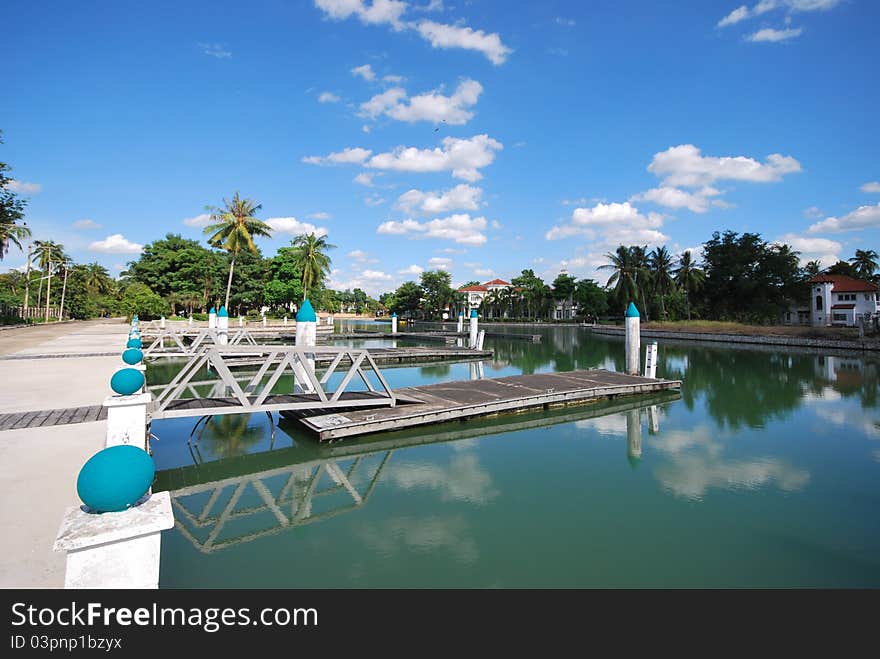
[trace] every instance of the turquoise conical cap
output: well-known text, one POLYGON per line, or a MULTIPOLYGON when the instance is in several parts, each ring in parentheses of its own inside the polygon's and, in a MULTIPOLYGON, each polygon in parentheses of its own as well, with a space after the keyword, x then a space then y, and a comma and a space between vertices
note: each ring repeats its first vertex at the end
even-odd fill
POLYGON ((312 305, 308 299, 305 299, 299 309, 295 318, 297 322, 317 322, 317 317, 312 305))
POLYGON ((219 312, 216 314, 220 317, 228 317, 228 313, 225 307, 226 306, 221 306, 219 312))
POLYGON ((639 318, 640 316, 639 312, 634 303, 631 301, 624 316, 628 318, 632 317, 639 318))
POLYGON ((471 312, 470 317, 473 318, 478 318, 478 313, 476 309, 473 309, 471 312))

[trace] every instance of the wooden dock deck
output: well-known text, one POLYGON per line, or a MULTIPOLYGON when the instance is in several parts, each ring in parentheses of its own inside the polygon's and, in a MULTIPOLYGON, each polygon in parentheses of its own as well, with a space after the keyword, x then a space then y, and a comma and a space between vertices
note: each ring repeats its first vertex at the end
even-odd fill
POLYGON ((285 417, 299 419, 302 425, 316 434, 320 442, 474 417, 582 404, 625 396, 680 389, 682 382, 633 376, 602 370, 585 370, 559 373, 523 375, 481 380, 461 381, 397 389, 393 391, 399 402, 393 407, 317 415, 312 412, 281 412, 285 417))

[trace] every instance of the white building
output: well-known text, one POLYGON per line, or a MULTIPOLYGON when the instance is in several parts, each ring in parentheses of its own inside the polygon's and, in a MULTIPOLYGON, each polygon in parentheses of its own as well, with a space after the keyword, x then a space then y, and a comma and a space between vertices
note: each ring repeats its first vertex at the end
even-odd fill
POLYGON ((856 326, 863 317, 870 317, 880 312, 880 287, 870 282, 856 279, 843 275, 820 275, 811 278, 809 282, 811 286, 810 303, 810 324, 814 326, 830 326, 835 325, 856 326))
POLYGON ((481 285, 474 285, 461 288, 458 292, 467 294, 467 303, 468 309, 478 309, 486 297, 491 293, 498 290, 503 290, 512 286, 512 284, 500 279, 495 279, 481 285))

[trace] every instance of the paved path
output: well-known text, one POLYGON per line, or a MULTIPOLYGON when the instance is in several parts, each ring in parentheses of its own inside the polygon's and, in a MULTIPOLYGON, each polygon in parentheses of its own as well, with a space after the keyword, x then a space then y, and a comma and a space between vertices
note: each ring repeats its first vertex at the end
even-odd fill
MULTIPOLYGON (((41 419, 39 414, 18 415, 20 428, 0 431, 0 524, 6 530, 0 555, 0 587, 64 587, 65 556, 51 551, 64 509, 79 502, 75 489, 76 477, 83 463, 104 445, 107 421, 91 421, 89 414, 80 412, 69 417, 83 420, 79 424, 45 427, 26 427, 41 419)), ((121 321, 88 321, 2 331, 0 336, 0 413, 8 414, 72 408, 89 408, 93 411, 110 394, 109 379, 121 363, 120 355, 127 335, 127 325, 121 321)))

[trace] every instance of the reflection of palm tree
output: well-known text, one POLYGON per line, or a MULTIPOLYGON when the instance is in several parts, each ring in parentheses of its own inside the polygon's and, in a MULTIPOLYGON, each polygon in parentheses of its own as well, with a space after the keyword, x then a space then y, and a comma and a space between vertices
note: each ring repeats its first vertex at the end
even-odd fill
POLYGON ((235 457, 247 454, 250 449, 265 439, 266 435, 266 429, 258 424, 250 425, 251 415, 247 414, 215 415, 206 424, 201 438, 209 442, 211 453, 219 459, 235 457))

